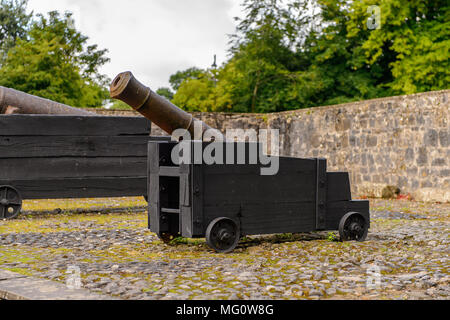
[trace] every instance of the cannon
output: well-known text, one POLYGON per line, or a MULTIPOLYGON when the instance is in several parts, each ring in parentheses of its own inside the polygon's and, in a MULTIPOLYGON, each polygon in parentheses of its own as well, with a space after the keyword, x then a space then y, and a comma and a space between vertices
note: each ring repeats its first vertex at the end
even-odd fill
MULTIPOLYGON (((205 141, 194 140, 188 141, 150 141, 148 147, 148 211, 149 229, 158 235, 163 242, 170 242, 178 237, 193 238, 205 238, 208 245, 218 253, 228 253, 234 250, 243 236, 255 235, 338 230, 342 241, 365 241, 370 227, 369 201, 352 201, 349 174, 346 172, 328 172, 326 159, 302 159, 290 157, 272 157, 279 162, 279 170, 273 175, 261 175, 262 170, 267 164, 251 161, 265 155, 261 143, 249 142, 205 141), (223 150, 217 154, 215 162, 198 161, 195 150, 199 150, 202 155, 212 147, 223 150), (190 159, 182 161, 177 157, 180 144, 191 147, 190 159), (239 156, 239 150, 245 154, 239 156)), ((123 100, 169 133, 180 128, 192 132, 192 123, 195 119, 137 81, 130 72, 119 74, 111 86, 111 96, 123 100)), ((203 129, 210 128, 203 123, 203 129)))
POLYGON ((93 113, 59 103, 32 95, 13 89, 0 86, 0 114, 4 114, 8 115, 13 114, 49 114, 88 116, 93 116, 93 113))
POLYGON ((170 139, 150 136, 151 122, 143 117, 106 117, 41 98, 8 88, 0 87, 0 219, 13 219, 20 214, 23 199, 44 199, 143 196, 147 195, 147 152, 149 140, 170 139))
POLYGON ((120 100, 124 102, 140 113, 145 117, 150 120, 170 135, 176 130, 183 129, 187 130, 191 134, 191 138, 195 136, 195 123, 201 124, 200 125, 202 135, 206 130, 212 129, 207 124, 195 118, 190 114, 182 110, 173 104, 167 99, 160 96, 138 81, 131 72, 125 72, 118 75, 113 81, 110 88, 110 94, 112 98, 120 100))

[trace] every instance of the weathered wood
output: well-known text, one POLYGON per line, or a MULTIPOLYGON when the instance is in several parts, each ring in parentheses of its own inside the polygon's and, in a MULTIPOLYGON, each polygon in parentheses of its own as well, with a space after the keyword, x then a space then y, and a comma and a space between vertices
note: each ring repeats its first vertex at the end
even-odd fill
POLYGON ((370 218, 369 201, 338 201, 332 202, 327 203, 327 215, 326 230, 337 230, 339 226, 339 222, 344 215, 350 212, 357 212, 363 215, 369 222, 370 227, 370 218))
POLYGON ((0 136, 0 158, 36 158, 61 157, 147 157, 148 150, 147 145, 148 141, 162 140, 165 137, 158 137, 142 136, 137 136, 41 136, 0 136))
POLYGON ((327 172, 327 202, 346 201, 351 200, 351 192, 349 174, 346 172, 327 172))
MULTIPOLYGON (((205 216, 205 209, 206 193, 209 186, 206 180, 207 180, 205 170, 207 166, 199 165, 192 165, 191 170, 192 180, 190 193, 192 197, 192 208, 191 212, 192 222, 192 235, 195 236, 203 235, 210 221, 206 221, 205 216)), ((216 184, 221 182, 220 181, 216 181, 216 184)))
MULTIPOLYGON (((184 237, 206 237, 208 244, 219 252, 227 252, 226 246, 233 249, 236 242, 228 242, 233 236, 235 241, 238 236, 279 233, 296 233, 320 230, 337 230, 341 219, 347 212, 359 212, 369 221, 369 203, 365 201, 351 201, 350 186, 347 173, 327 173, 326 159, 300 159, 279 157, 279 172, 272 176, 262 175, 260 164, 217 164, 213 165, 197 164, 167 167, 167 161, 161 161, 163 157, 168 157, 173 144, 151 143, 149 150, 150 185, 151 191, 160 195, 152 195, 152 204, 150 202, 151 230, 169 230, 173 232, 181 231, 184 237), (170 189, 177 187, 180 193, 174 193, 176 197, 180 196, 180 204, 169 200, 170 189), (167 219, 158 219, 163 215, 167 219)), ((209 145, 203 143, 202 148, 209 145)))
POLYGON ((262 176, 258 174, 232 174, 241 167, 243 171, 247 171, 247 166, 241 165, 237 166, 222 166, 223 174, 205 174, 204 204, 208 206, 215 205, 219 206, 238 203, 261 203, 284 202, 307 201, 314 201, 316 192, 315 187, 316 176, 314 171, 306 172, 300 176, 296 176, 295 173, 289 174, 279 174, 275 176, 262 176))
POLYGON ((160 189, 159 166, 159 162, 160 148, 163 143, 154 143, 150 142, 148 145, 149 154, 148 152, 148 163, 147 167, 148 175, 148 210, 148 226, 151 230, 157 234, 159 234, 161 230, 162 220, 161 222, 160 211, 161 208, 160 203, 160 195, 159 193, 160 189))
POLYGON ((247 235, 281 233, 292 233, 305 232, 315 230, 315 216, 311 214, 314 210, 315 202, 312 201, 308 202, 284 203, 261 203, 236 205, 216 206, 204 206, 204 218, 206 226, 217 217, 227 217, 240 222, 242 236, 247 235))
POLYGON ((108 157, 86 158, 73 158, 65 157, 63 158, 30 158, 0 159, 0 179, 5 180, 36 180, 53 178, 58 179, 71 178, 108 177, 118 177, 145 176, 146 170, 146 157, 108 157))
POLYGON ((243 235, 282 233, 292 233, 305 232, 315 230, 315 215, 313 214, 314 210, 314 201, 310 202, 281 203, 265 203, 249 205, 244 205, 242 208, 241 226, 243 235))
POLYGON ((10 180, 8 181, 0 180, 0 185, 8 184, 18 189, 24 199, 44 199, 75 198, 106 197, 142 196, 147 193, 147 178, 143 176, 139 177, 124 177, 102 178, 76 178, 40 180, 10 180))
POLYGON ((324 230, 326 227, 326 213, 327 191, 327 161, 324 159, 317 159, 316 164, 316 172, 317 170, 316 177, 316 230, 324 230))
POLYGON ((54 115, 49 116, 35 115, 8 115, 6 116, 0 116, 0 136, 92 136, 149 135, 151 128, 151 122, 144 118, 140 117, 118 117, 90 116, 89 117, 54 115))
POLYGON ((160 167, 159 170, 159 174, 160 176, 169 177, 179 177, 180 175, 180 168, 178 167, 160 167))

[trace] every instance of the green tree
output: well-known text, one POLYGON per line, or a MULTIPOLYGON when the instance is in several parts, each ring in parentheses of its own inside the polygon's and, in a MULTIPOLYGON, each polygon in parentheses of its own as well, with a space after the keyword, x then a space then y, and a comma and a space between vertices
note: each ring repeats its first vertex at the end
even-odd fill
MULTIPOLYGON (((195 78, 189 77, 183 80, 173 98, 172 102, 179 107, 191 112, 196 111, 205 112, 214 110, 214 89, 214 83, 209 75, 207 71, 196 69, 195 78)), ((177 73, 178 75, 183 73, 177 73)))
MULTIPOLYGON (((382 84, 393 79, 385 61, 370 66, 366 61, 363 51, 360 47, 369 33, 367 29, 358 36, 350 37, 348 30, 348 21, 354 13, 353 2, 344 0, 318 0, 321 24, 325 27, 312 31, 306 39, 303 50, 300 54, 307 67, 307 72, 313 80, 307 85, 316 89, 307 97, 313 105, 335 104, 378 97, 388 94, 382 84)), ((390 59, 390 52, 386 52, 386 59, 390 59)))
POLYGON ((240 21, 236 33, 233 37, 231 51, 233 56, 229 63, 233 64, 232 69, 236 76, 230 79, 232 92, 233 110, 241 112, 274 112, 305 107, 305 101, 302 101, 299 87, 304 81, 304 76, 301 72, 303 67, 297 54, 297 50, 305 40, 305 30, 312 24, 314 16, 308 16, 303 13, 312 4, 307 1, 298 1, 286 4, 279 0, 266 0, 260 1, 246 0, 243 4, 246 17, 240 21))
POLYGON ((292 0, 288 2, 280 0, 243 0, 245 16, 239 23, 230 43, 230 59, 211 76, 211 72, 193 68, 176 74, 174 102, 189 110, 204 111, 270 112, 333 104, 400 94, 408 94, 425 91, 447 89, 450 81, 449 51, 450 45, 450 13, 448 0, 292 0), (380 10, 380 27, 373 25, 373 7, 380 10))
POLYGON ((173 90, 176 92, 179 88, 183 82, 189 79, 198 79, 203 75, 205 71, 201 69, 194 67, 192 67, 182 71, 179 71, 170 77, 169 82, 171 85, 173 90))
POLYGON ((54 10, 48 16, 38 15, 36 21, 32 25, 28 34, 28 39, 18 39, 15 47, 10 49, 4 64, 0 70, 0 85, 14 88, 32 94, 78 107, 100 107, 109 96, 105 87, 109 80, 106 76, 99 73, 99 68, 110 60, 104 56, 108 50, 99 50, 97 45, 87 45, 88 38, 72 27, 73 21, 70 13, 66 13, 62 16, 54 10))
POLYGON ((247 17, 239 22, 236 33, 232 38, 230 53, 232 57, 227 63, 216 71, 213 77, 204 73, 184 78, 174 98, 174 102, 188 109, 197 108, 201 110, 247 112, 267 112, 298 108, 297 93, 297 84, 303 80, 297 71, 300 66, 293 50, 302 40, 301 26, 310 22, 307 17, 301 14, 308 2, 296 3, 283 7, 280 0, 274 0, 254 1, 246 0, 243 5, 247 17))
POLYGON ((174 93, 170 90, 172 89, 165 87, 161 87, 163 88, 160 88, 155 92, 159 95, 164 97, 169 100, 172 100, 174 96, 174 93))
POLYGON ((133 110, 133 108, 124 102, 120 100, 114 100, 113 99, 112 104, 109 109, 112 110, 122 110, 129 111, 133 110))
POLYGON ((33 13, 27 14, 26 10, 27 6, 27 0, 0 0, 0 67, 9 50, 10 49, 15 46, 17 39, 25 39, 33 13))
POLYGON ((449 50, 450 46, 450 2, 443 0, 386 0, 382 1, 368 0, 352 2, 352 13, 345 24, 349 33, 347 38, 363 38, 362 44, 355 47, 368 65, 382 67, 386 73, 390 72, 391 78, 384 78, 383 85, 389 88, 396 94, 409 94, 434 90, 447 89, 450 82, 449 50), (367 9, 372 5, 379 6, 381 22, 380 28, 368 31, 366 21, 371 16, 367 9))

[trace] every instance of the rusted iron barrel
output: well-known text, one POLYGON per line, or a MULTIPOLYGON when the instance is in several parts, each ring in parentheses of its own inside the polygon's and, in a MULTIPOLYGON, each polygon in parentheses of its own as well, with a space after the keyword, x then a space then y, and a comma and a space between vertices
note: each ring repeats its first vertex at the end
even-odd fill
POLYGON ((0 86, 0 114, 34 114, 69 115, 92 116, 96 114, 77 108, 71 107, 67 105, 59 103, 32 95, 13 89, 0 86))
POLYGON ((163 97, 157 94, 137 80, 131 72, 125 72, 118 75, 113 81, 110 88, 110 94, 112 98, 121 100, 150 120, 170 135, 177 129, 184 129, 188 131, 193 139, 197 139, 194 131, 195 123, 199 123, 198 127, 202 128, 202 132, 197 132, 197 135, 201 134, 202 138, 204 132, 212 128, 203 122, 195 118, 190 114, 182 110, 163 97))

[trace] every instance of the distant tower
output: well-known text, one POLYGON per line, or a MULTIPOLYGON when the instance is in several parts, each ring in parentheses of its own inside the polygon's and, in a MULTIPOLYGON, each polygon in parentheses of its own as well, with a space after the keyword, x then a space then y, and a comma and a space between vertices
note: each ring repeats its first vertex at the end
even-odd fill
POLYGON ((217 62, 216 55, 214 55, 214 61, 212 65, 212 68, 215 69, 217 68, 217 62))
POLYGON ((216 87, 218 80, 216 77, 216 72, 212 71, 215 70, 217 70, 217 58, 215 54, 214 57, 214 61, 211 67, 211 71, 210 71, 212 75, 212 79, 214 82, 214 84, 216 87))

